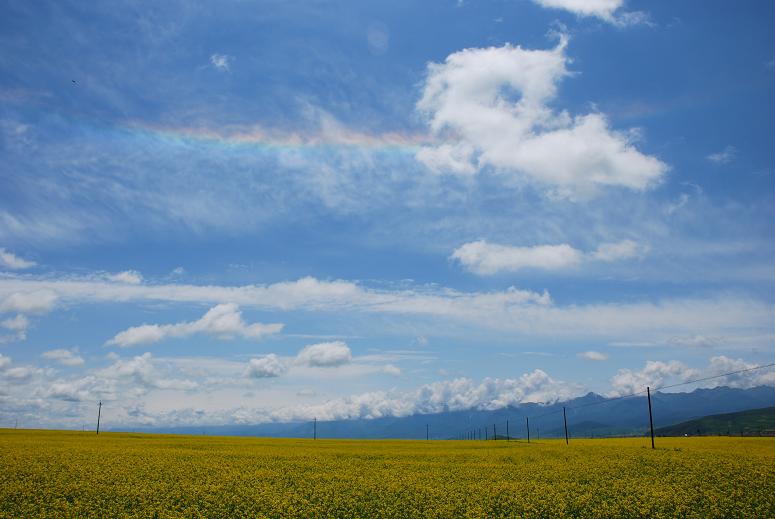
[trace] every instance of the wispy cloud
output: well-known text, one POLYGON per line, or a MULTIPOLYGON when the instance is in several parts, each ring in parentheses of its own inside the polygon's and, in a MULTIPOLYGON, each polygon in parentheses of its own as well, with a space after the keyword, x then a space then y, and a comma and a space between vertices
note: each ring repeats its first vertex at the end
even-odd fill
POLYGON ((721 151, 710 154, 706 157, 709 161, 720 165, 727 164, 733 161, 737 153, 736 147, 730 145, 725 148, 721 151))
POLYGON ((154 342, 166 337, 199 332, 211 333, 217 336, 246 334, 259 336, 280 331, 280 325, 248 325, 240 320, 237 305, 285 311, 298 310, 329 312, 359 312, 435 318, 496 330, 509 330, 531 335, 554 335, 593 336, 624 340, 639 334, 653 336, 656 330, 674 335, 697 333, 712 335, 726 335, 733 331, 770 326, 775 316, 775 307, 757 299, 724 296, 697 298, 668 298, 654 302, 599 303, 556 305, 549 294, 513 288, 491 292, 462 292, 442 287, 418 287, 393 290, 378 290, 347 281, 321 281, 313 278, 263 285, 232 286, 172 284, 160 285, 129 285, 96 280, 35 280, 27 278, 0 278, 0 298, 9 293, 5 300, 19 303, 19 294, 48 294, 50 301, 58 299, 69 304, 104 302, 127 302, 160 301, 219 305, 198 321, 166 325, 146 325, 126 330, 112 339, 111 343, 127 345, 154 342))
POLYGON ((41 354, 41 357, 45 359, 54 361, 65 366, 76 366, 83 365, 85 361, 79 354, 77 348, 71 349, 55 349, 47 351, 41 354))
POLYGON ((584 351, 586 352, 579 353, 578 356, 580 358, 591 361, 604 361, 608 359, 608 355, 597 351, 584 351))
POLYGON ((27 269, 35 266, 36 264, 34 261, 26 260, 0 247, 0 264, 10 269, 18 270, 23 269, 27 269))
POLYGON ((234 61, 236 59, 232 56, 224 54, 215 53, 210 56, 210 62, 212 66, 219 70, 227 72, 231 71, 231 65, 234 61))
POLYGON ((551 245, 541 245, 529 247, 519 247, 488 243, 484 240, 464 244, 452 253, 451 258, 457 261, 468 270, 480 275, 490 275, 502 272, 512 272, 524 269, 561 270, 577 266, 586 261, 596 261, 609 262, 625 260, 642 256, 649 248, 632 240, 624 240, 620 242, 602 244, 594 251, 587 254, 567 244, 551 245))

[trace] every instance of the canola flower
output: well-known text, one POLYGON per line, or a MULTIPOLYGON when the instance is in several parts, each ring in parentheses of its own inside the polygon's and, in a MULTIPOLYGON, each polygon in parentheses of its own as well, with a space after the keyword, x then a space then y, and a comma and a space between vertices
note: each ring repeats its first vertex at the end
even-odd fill
POLYGON ((659 438, 657 451, 649 449, 647 439, 611 439, 563 441, 544 440, 528 444, 522 441, 383 441, 270 439, 130 434, 1 430, 0 435, 0 517, 440 517, 650 517, 775 517, 775 438, 659 438))

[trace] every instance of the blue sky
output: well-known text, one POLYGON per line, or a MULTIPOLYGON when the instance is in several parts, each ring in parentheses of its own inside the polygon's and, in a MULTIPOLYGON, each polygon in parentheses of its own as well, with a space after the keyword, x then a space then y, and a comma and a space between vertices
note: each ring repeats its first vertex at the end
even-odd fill
MULTIPOLYGON (((770 2, 639 2, 631 0, 416 1, 412 2, 119 2, 101 5, 61 2, 5 2, 0 19, 0 383, 0 421, 50 427, 82 427, 100 399, 114 427, 381 416, 548 401, 593 391, 612 395, 773 362, 775 155, 770 122, 775 119, 775 38, 770 30, 775 12, 770 2)), ((775 383, 772 371, 712 382, 744 386, 775 383)))

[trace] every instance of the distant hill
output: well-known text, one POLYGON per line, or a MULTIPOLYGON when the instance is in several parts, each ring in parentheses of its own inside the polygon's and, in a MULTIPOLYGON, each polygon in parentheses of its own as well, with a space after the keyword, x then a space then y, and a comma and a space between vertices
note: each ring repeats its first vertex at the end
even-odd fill
MULTIPOLYGON (((351 420, 317 421, 318 438, 413 439, 424 439, 428 424, 431 439, 451 439, 459 437, 460 433, 486 427, 491 431, 493 424, 498 424, 498 437, 505 433, 504 423, 509 420, 511 438, 525 438, 525 418, 530 417, 531 437, 558 438, 564 435, 562 408, 566 406, 570 437, 593 437, 622 435, 645 435, 648 431, 648 409, 645 396, 611 400, 591 392, 584 396, 564 402, 549 404, 530 403, 494 410, 449 411, 433 414, 351 420)), ((698 389, 689 393, 652 393, 654 425, 658 428, 721 413, 729 413, 775 406, 775 387, 763 386, 747 389, 720 387, 709 389, 698 389)), ((243 425, 191 426, 133 429, 138 431, 162 433, 312 438, 312 422, 243 425)))
POLYGON ((712 415, 697 419, 684 422, 670 426, 656 429, 655 434, 659 436, 672 436, 723 435, 775 435, 775 406, 732 413, 712 415))

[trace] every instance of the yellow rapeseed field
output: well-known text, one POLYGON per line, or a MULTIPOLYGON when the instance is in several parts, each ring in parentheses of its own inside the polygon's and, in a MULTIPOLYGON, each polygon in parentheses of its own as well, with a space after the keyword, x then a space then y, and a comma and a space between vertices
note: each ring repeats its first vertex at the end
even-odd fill
POLYGON ((647 439, 572 440, 568 447, 563 441, 518 442, 492 441, 369 441, 269 439, 128 434, 0 430, 0 517, 308 517, 746 517, 775 517, 775 438, 698 438, 658 439, 658 450, 650 450, 647 439))

